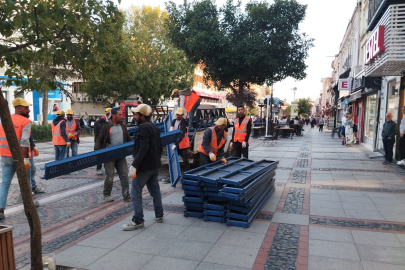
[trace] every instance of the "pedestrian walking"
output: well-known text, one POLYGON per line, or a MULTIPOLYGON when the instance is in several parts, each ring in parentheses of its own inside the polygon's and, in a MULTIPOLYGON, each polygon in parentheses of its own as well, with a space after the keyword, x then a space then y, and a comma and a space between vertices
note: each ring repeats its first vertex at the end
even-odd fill
POLYGON ((201 100, 199 96, 198 96, 196 92, 189 88, 187 88, 182 90, 174 89, 172 92, 172 98, 179 98, 179 107, 185 109, 188 113, 189 122, 188 124, 189 128, 192 128, 193 120, 194 115, 201 102, 201 100))
POLYGON ((131 203, 134 214, 132 220, 129 224, 124 225, 123 231, 129 231, 139 229, 144 227, 144 220, 142 198, 142 191, 145 185, 153 199, 156 222, 161 223, 163 222, 163 210, 161 194, 158 179, 159 170, 156 168, 160 168, 161 164, 162 146, 160 138, 160 131, 150 120, 150 116, 152 112, 151 107, 145 104, 142 104, 132 109, 139 126, 138 132, 135 138, 134 160, 129 170, 132 178, 131 193, 131 203))
POLYGON ((405 165, 405 106, 402 108, 402 112, 404 117, 401 121, 399 129, 400 134, 399 145, 399 151, 400 161, 398 161, 397 165, 405 165))
MULTIPOLYGON (((32 123, 29 119, 29 115, 30 111, 29 106, 32 106, 28 102, 21 98, 17 98, 12 101, 12 104, 15 110, 14 114, 11 114, 11 119, 14 126, 16 136, 20 146, 28 179, 30 179, 31 170, 30 169, 31 164, 30 159, 30 138, 32 123)), ((11 183, 16 171, 11 153, 2 123, 0 123, 0 150, 2 173, 2 181, 0 185, 0 220, 5 219, 4 211, 7 204, 7 198, 11 183)))
MULTIPOLYGON (((105 111, 105 115, 101 117, 95 122, 94 137, 94 142, 96 142, 96 141, 101 129, 101 126, 108 122, 109 116, 110 116, 111 108, 106 108, 105 111)), ((102 164, 97 164, 96 167, 96 174, 98 175, 102 175, 103 173, 101 169, 102 169, 102 164)))
POLYGON ((71 149, 72 153, 72 157, 77 156, 78 152, 78 146, 80 142, 79 136, 81 132, 81 127, 79 121, 73 117, 73 110, 69 108, 66 112, 66 132, 71 145, 70 147, 66 149, 66 156, 69 157, 69 149, 71 149))
POLYGON ((388 120, 384 123, 382 133, 382 137, 383 145, 385 153, 385 160, 382 164, 391 164, 393 161, 393 147, 395 143, 395 137, 397 133, 397 127, 396 123, 392 120, 394 118, 393 117, 392 113, 387 113, 386 116, 386 120, 388 120))
MULTIPOLYGON (((238 114, 238 118, 235 119, 234 127, 232 135, 232 139, 230 143, 230 149, 232 149, 233 155, 235 157, 241 157, 248 158, 249 146, 249 139, 251 132, 252 127, 252 123, 251 119, 245 116, 245 109, 243 105, 239 105, 237 109, 238 114)), ((274 119, 278 122, 277 118, 274 119)))
POLYGON ((323 132, 324 120, 322 117, 319 117, 318 126, 319 124, 319 132, 323 132))
POLYGON ((62 160, 66 158, 67 151, 66 149, 71 146, 71 143, 67 135, 66 130, 66 125, 65 114, 63 110, 59 110, 57 113, 57 118, 54 119, 51 125, 52 131, 52 144, 54 145, 55 155, 55 160, 62 160))
POLYGON ((186 120, 183 118, 185 110, 182 108, 178 108, 176 111, 176 119, 173 120, 171 124, 171 130, 180 130, 182 133, 179 138, 179 142, 172 146, 173 152, 177 147, 178 151, 178 154, 182 157, 184 166, 185 166, 185 171, 189 171, 190 169, 189 161, 188 156, 188 149, 190 145, 188 134, 188 129, 186 120))
POLYGON ((346 146, 350 146, 355 143, 354 131, 353 130, 354 123, 353 119, 353 115, 349 114, 346 120, 345 127, 345 137, 346 139, 345 144, 346 146))
MULTIPOLYGON (((111 109, 111 118, 108 123, 103 125, 101 128, 99 136, 97 138, 95 145, 95 150, 97 150, 122 144, 133 140, 129 135, 126 125, 122 121, 123 119, 122 112, 119 107, 115 107, 111 109)), ((105 178, 103 194, 104 196, 104 200, 108 202, 114 201, 114 199, 111 195, 113 184, 114 172, 114 168, 116 169, 120 179, 123 198, 125 202, 130 202, 131 200, 129 193, 128 170, 127 162, 125 157, 104 163, 105 171, 105 178)))
POLYGON ((341 130, 342 140, 342 145, 345 145, 346 143, 345 128, 346 123, 347 119, 347 117, 350 115, 347 111, 342 118, 342 126, 341 130))
POLYGON ((217 161, 217 159, 221 160, 226 165, 226 160, 224 156, 224 147, 226 142, 227 134, 225 130, 227 126, 227 122, 226 118, 219 118, 215 123, 215 127, 210 127, 205 130, 203 137, 203 139, 200 144, 198 151, 200 154, 201 165, 206 165, 213 162, 217 161))

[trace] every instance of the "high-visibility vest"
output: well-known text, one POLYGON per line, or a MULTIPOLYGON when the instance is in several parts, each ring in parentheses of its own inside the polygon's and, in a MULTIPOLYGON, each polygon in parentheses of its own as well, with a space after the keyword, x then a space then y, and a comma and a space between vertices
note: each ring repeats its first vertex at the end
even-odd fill
MULTIPOLYGON (((13 114, 12 113, 11 117, 14 127, 18 142, 19 142, 20 145, 20 142, 22 135, 23 128, 29 123, 31 123, 31 121, 27 118, 21 115, 13 114)), ((0 123, 0 156, 7 156, 11 157, 12 156, 6 137, 2 123, 0 123)), ((30 149, 29 152, 31 151, 30 149)))
POLYGON ((235 132, 234 135, 233 142, 237 142, 237 141, 241 143, 245 141, 247 134, 247 127, 248 123, 250 120, 250 118, 246 117, 245 117, 239 126, 239 119, 238 117, 234 123, 235 132))
POLYGON ((200 98, 193 90, 190 95, 191 96, 185 96, 183 107, 185 108, 187 112, 190 112, 193 107, 199 99, 200 98))
MULTIPOLYGON (((224 135, 219 144, 217 143, 217 139, 218 137, 215 131, 215 129, 214 127, 210 127, 212 134, 210 145, 209 147, 212 153, 213 153, 217 156, 218 155, 218 151, 225 143, 225 139, 227 135, 225 131, 224 130, 224 135)), ((209 153, 206 153, 202 145, 203 141, 201 141, 198 151, 198 152, 202 153, 206 155, 209 155, 209 153)))
MULTIPOLYGON (((179 145, 179 149, 182 149, 189 148, 190 144, 188 134, 189 134, 187 126, 186 127, 186 133, 184 134, 184 138, 180 141, 179 145)), ((179 125, 181 124, 180 122, 179 125)), ((176 121, 175 119, 174 121, 176 121)), ((174 126, 173 127, 174 129, 174 126)))
POLYGON ((63 138, 61 134, 61 130, 60 126, 63 121, 65 121, 66 120, 62 120, 56 125, 55 126, 52 122, 52 144, 55 145, 67 145, 67 143, 64 138, 63 138))
MULTIPOLYGON (((71 127, 69 127, 69 125, 67 121, 66 122, 66 133, 68 136, 69 139, 69 134, 75 134, 76 130, 76 120, 73 119, 73 123, 71 127)), ((75 136, 75 137, 70 140, 77 140, 77 136, 75 136)))

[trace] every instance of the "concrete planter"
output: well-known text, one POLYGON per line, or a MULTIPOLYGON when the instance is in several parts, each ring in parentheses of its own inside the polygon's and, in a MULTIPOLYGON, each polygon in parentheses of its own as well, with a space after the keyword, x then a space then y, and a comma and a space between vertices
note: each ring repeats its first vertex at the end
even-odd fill
POLYGON ((5 270, 16 270, 15 259, 13 240, 13 236, 12 233, 13 227, 11 226, 4 225, 0 225, 0 269, 5 270))

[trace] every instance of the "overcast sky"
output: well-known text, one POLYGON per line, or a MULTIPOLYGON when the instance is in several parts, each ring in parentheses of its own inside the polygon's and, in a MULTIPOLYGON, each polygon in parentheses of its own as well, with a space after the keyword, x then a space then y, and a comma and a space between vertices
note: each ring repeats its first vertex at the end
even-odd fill
MULTIPOLYGON (((306 18, 300 26, 301 31, 307 33, 308 36, 315 39, 314 44, 316 46, 309 51, 309 57, 306 62, 308 67, 307 70, 307 78, 301 81, 296 81, 290 78, 275 84, 275 96, 281 99, 285 98, 290 102, 293 98, 293 93, 291 88, 297 87, 296 98, 309 97, 316 99, 322 89, 321 78, 330 76, 332 71, 331 64, 333 57, 327 56, 333 56, 339 52, 339 47, 344 35, 345 31, 353 13, 357 0, 299 0, 300 3, 308 5, 306 18)), ((124 9, 132 5, 140 6, 144 5, 165 7, 165 0, 121 0, 120 7, 124 9)), ((221 5, 226 1, 222 0, 217 0, 217 5, 221 5)), ((183 0, 172 0, 178 4, 183 3, 183 0)), ((244 0, 243 3, 248 2, 244 0)))

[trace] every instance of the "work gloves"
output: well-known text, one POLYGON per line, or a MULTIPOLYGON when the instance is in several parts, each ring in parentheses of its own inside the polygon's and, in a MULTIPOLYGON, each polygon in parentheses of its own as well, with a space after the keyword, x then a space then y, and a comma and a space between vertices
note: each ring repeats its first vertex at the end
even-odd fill
POLYGON ((173 145, 172 147, 172 151, 174 151, 176 149, 176 145, 173 145))
POLYGON ((25 170, 28 170, 29 169, 31 164, 30 163, 30 159, 28 158, 24 158, 24 162, 25 170))
POLYGON ((129 174, 132 178, 136 178, 136 175, 137 169, 132 166, 130 166, 129 173, 129 174))
POLYGON ((246 148, 247 144, 245 141, 242 143, 242 148, 246 148))
POLYGON ((38 157, 39 156, 39 152, 35 147, 32 151, 33 158, 34 157, 38 157))
POLYGON ((210 152, 209 154, 210 160, 214 162, 215 161, 217 160, 216 155, 214 153, 210 152))
POLYGON ((230 142, 229 148, 232 149, 233 149, 233 142, 230 142))
POLYGON ((71 147, 71 142, 67 142, 67 146, 66 144, 67 147, 71 147))
POLYGON ((227 162, 228 161, 224 158, 221 158, 222 163, 224 166, 227 162))

